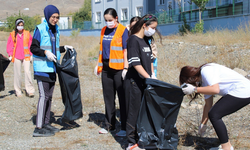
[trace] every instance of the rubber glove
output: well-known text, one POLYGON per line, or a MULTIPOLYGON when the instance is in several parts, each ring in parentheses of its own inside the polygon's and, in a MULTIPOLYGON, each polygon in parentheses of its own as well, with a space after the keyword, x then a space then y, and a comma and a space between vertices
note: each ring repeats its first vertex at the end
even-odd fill
POLYGON ((155 73, 152 73, 151 78, 153 79, 157 79, 157 76, 156 78, 155 73))
POLYGON ((45 55, 47 56, 48 60, 56 62, 56 56, 51 52, 47 50, 46 49, 45 55))
POLYGON ((207 125, 201 124, 200 125, 198 130, 198 134, 202 137, 205 135, 207 127, 207 125))
POLYGON ((100 73, 98 73, 98 66, 96 66, 94 70, 94 74, 99 77, 100 73))
POLYGON ((9 56, 8 60, 9 59, 10 62, 12 60, 12 56, 9 56))
POLYGON ((123 69, 122 74, 122 79, 125 80, 125 77, 127 73, 127 69, 123 69))
POLYGON ((30 62, 31 64, 33 60, 33 56, 31 54, 30 58, 30 62))
POLYGON ((67 50, 72 50, 73 52, 73 46, 67 45, 65 45, 64 48, 67 52, 67 50))
POLYGON ((195 86, 194 86, 190 84, 186 84, 187 86, 183 88, 182 89, 183 93, 187 95, 189 95, 193 93, 194 93, 195 89, 195 86))

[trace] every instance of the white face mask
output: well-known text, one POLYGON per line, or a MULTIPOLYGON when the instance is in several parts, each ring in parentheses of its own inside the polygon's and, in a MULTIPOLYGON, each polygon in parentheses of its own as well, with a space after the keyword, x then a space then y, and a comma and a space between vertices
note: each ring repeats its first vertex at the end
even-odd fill
POLYGON ((144 35, 148 37, 153 36, 155 32, 155 29, 153 29, 149 27, 148 26, 148 30, 145 29, 144 31, 144 35))
POLYGON ((17 28, 20 32, 21 31, 23 30, 23 26, 17 26, 17 28))
POLYGON ((112 28, 116 27, 115 26, 115 22, 113 21, 109 22, 106 22, 106 26, 111 29, 112 28))

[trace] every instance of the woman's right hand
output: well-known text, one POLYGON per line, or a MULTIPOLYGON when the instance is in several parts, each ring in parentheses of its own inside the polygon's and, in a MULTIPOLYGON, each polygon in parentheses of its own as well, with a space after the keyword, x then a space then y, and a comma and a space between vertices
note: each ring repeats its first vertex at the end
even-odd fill
POLYGON ((9 61, 12 61, 12 56, 9 56, 8 60, 9 58, 9 61))
POLYGON ((200 124, 198 131, 198 134, 202 137, 205 135, 207 127, 208 126, 204 124, 200 124))

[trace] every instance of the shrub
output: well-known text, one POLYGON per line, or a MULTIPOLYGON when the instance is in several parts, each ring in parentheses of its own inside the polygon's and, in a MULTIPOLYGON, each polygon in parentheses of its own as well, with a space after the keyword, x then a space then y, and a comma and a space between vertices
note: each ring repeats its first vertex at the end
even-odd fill
POLYGON ((194 33, 203 33, 204 29, 204 22, 202 19, 201 22, 197 22, 195 25, 195 26, 192 31, 194 33))

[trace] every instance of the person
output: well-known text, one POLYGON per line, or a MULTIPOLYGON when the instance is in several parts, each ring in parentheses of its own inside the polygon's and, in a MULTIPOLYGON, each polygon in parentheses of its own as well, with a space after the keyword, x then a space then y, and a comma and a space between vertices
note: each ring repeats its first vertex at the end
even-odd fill
POLYGON ((132 17, 130 21, 130 24, 126 26, 128 30, 129 32, 130 30, 130 29, 135 23, 141 19, 141 17, 137 16, 133 17, 132 17))
POLYGON ((55 133, 60 131, 58 128, 54 127, 50 124, 50 114, 52 97, 56 80, 56 73, 57 67, 56 62, 60 60, 60 53, 65 52, 66 49, 73 49, 73 47, 67 45, 63 46, 59 46, 60 44, 60 34, 58 25, 57 25, 60 15, 59 11, 56 6, 52 5, 47 5, 44 10, 44 14, 45 18, 43 22, 37 26, 34 32, 33 38, 31 46, 31 51, 33 54, 34 59, 33 63, 34 73, 34 77, 37 81, 39 92, 39 99, 37 107, 36 127, 33 133, 33 137, 40 137, 53 136, 55 133))
POLYGON ((153 40, 153 36, 156 30, 158 23, 157 18, 152 15, 148 14, 144 16, 138 21, 137 21, 135 25, 131 27, 130 32, 130 36, 127 42, 128 60, 129 68, 126 77, 125 81, 126 85, 126 92, 125 90, 126 95, 127 117, 126 132, 128 141, 128 145, 127 150, 131 150, 135 148, 139 148, 137 142, 138 142, 138 138, 136 126, 136 123, 139 112, 140 107, 144 89, 146 88, 145 81, 146 78, 151 78, 153 73, 153 57, 151 48, 149 42, 150 39, 153 40))
POLYGON ((98 61, 94 71, 95 74, 98 75, 101 73, 103 93, 104 100, 105 106, 105 127, 98 132, 101 134, 105 134, 109 131, 114 131, 116 127, 115 124, 116 122, 115 97, 117 91, 119 101, 120 111, 121 130, 115 135, 120 136, 126 136, 126 117, 125 98, 123 86, 123 80, 125 77, 128 68, 127 53, 127 47, 128 31, 125 26, 124 26, 118 22, 118 18, 116 10, 112 8, 107 8, 104 13, 104 18, 106 22, 106 26, 102 28, 101 32, 100 45, 100 51, 98 61))
POLYGON ((30 48, 32 41, 32 37, 29 31, 25 30, 24 29, 24 21, 22 18, 18 18, 15 22, 15 30, 10 33, 7 44, 7 52, 9 56, 9 60, 13 62, 14 66, 14 87, 15 93, 17 97, 22 97, 21 80, 22 82, 21 69, 22 64, 24 68, 25 80, 25 86, 26 92, 28 97, 34 97, 34 93, 35 91, 32 80, 31 75, 30 68, 30 64, 32 57, 32 53, 30 52, 30 48))
POLYGON ((191 96, 192 100, 196 98, 200 94, 204 94, 205 102, 201 124, 199 127, 199 134, 203 134, 205 131, 205 127, 209 117, 212 124, 219 139, 223 150, 232 150, 234 149, 229 140, 227 130, 222 118, 237 111, 250 103, 250 81, 243 76, 232 70, 224 66, 214 63, 203 64, 199 67, 186 66, 182 68, 180 73, 179 80, 180 84, 187 83, 182 89, 184 93, 191 96), (222 96, 213 106, 213 95, 217 94, 222 96))

